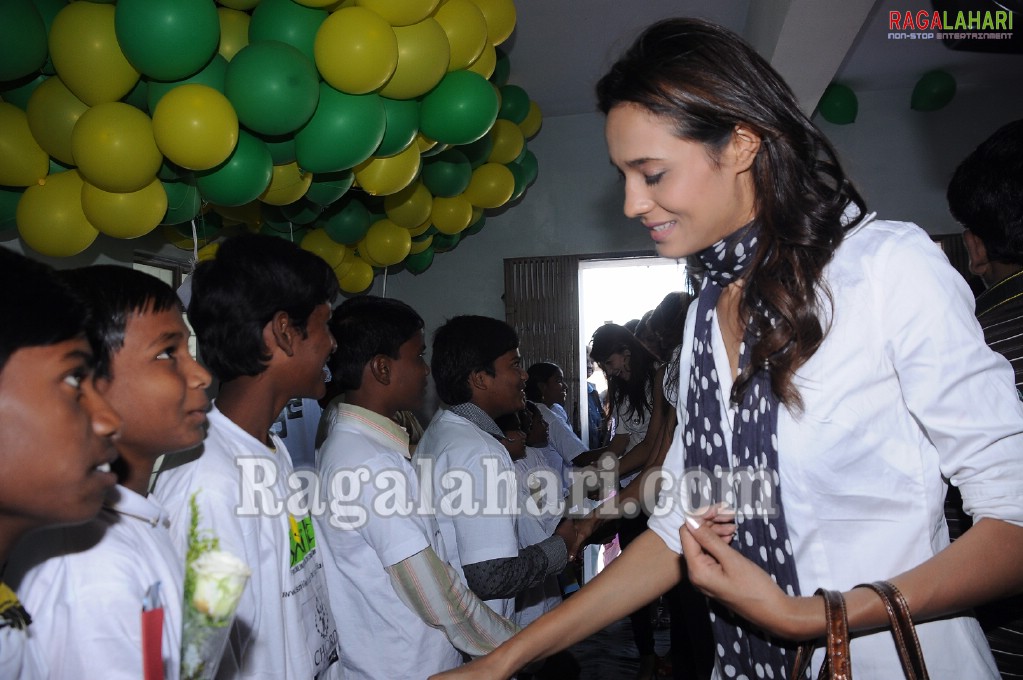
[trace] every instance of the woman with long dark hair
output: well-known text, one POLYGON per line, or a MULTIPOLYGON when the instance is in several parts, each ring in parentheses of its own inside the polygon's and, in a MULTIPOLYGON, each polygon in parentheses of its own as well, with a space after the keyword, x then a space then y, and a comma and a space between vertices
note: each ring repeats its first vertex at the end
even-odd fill
POLYGON ((827 617, 816 588, 844 591, 855 677, 892 678, 902 676, 884 605, 870 589, 855 586, 887 578, 907 599, 932 678, 997 678, 994 663, 970 607, 1023 586, 1023 406, 1015 398, 1011 367, 987 348, 974 317, 971 291, 924 232, 913 224, 876 220, 846 178, 829 143, 807 118, 778 74, 733 32, 699 20, 662 21, 646 30, 597 85, 610 156, 624 178, 626 214, 642 222, 663 257, 695 256, 707 270, 698 299, 687 315, 680 360, 679 426, 665 465, 673 483, 647 530, 594 582, 484 659, 454 672, 459 677, 507 677, 524 663, 575 642, 664 591, 685 575, 712 600, 717 677, 784 678, 792 671, 795 643, 824 635, 827 617), (966 509, 979 521, 950 546, 942 511, 946 477, 961 490, 966 509), (722 502, 735 509, 734 525, 704 508, 722 502), (645 579, 630 578, 641 567, 645 579))

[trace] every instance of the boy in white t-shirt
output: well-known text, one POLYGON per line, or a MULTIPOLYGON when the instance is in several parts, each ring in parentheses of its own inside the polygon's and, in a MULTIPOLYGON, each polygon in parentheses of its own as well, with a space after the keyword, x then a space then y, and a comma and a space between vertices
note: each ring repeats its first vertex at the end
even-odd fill
POLYGON ((520 550, 517 532, 518 508, 517 485, 513 464, 502 442, 506 437, 493 419, 524 408, 526 372, 521 368, 517 334, 506 322, 481 316, 459 316, 451 319, 434 334, 431 368, 438 394, 448 407, 435 415, 416 450, 422 484, 432 493, 448 561, 460 569, 469 588, 502 616, 513 616, 515 596, 565 568, 570 552, 575 550, 576 536, 572 523, 564 520, 551 538, 520 550))
POLYGON ((157 457, 198 446, 205 434, 210 374, 190 356, 182 307, 174 291, 159 279, 123 266, 101 265, 60 273, 86 301, 92 316, 87 328, 96 354, 96 386, 124 421, 116 445, 119 457, 113 465, 119 484, 107 494, 101 514, 83 526, 52 529, 33 534, 16 552, 8 571, 12 581, 18 584, 29 609, 48 612, 30 631, 46 659, 46 677, 76 679, 101 674, 108 679, 153 677, 144 673, 144 667, 169 680, 179 678, 184 564, 171 543, 167 512, 153 499, 147 497, 147 486, 157 457), (151 632, 161 645, 148 656, 143 654, 142 606, 148 595, 154 601, 149 619, 163 619, 151 632))
POLYGON ((289 242, 269 236, 241 235, 224 241, 214 259, 199 263, 193 275, 188 315, 197 336, 201 356, 222 385, 209 416, 210 428, 201 454, 195 461, 161 471, 152 491, 172 513, 172 536, 181 555, 187 550, 190 500, 194 495, 200 514, 199 529, 217 536, 221 548, 243 560, 253 572, 240 601, 218 677, 283 680, 340 677, 335 620, 329 604, 319 533, 285 445, 269 428, 291 398, 318 398, 324 395, 325 363, 336 346, 328 328, 331 302, 338 290, 337 278, 325 261, 289 242))
MULTIPOLYGON (((95 388, 92 379, 93 354, 85 335, 86 309, 81 299, 47 266, 0 247, 0 316, 6 321, 0 325, 0 578, 4 575, 8 556, 23 535, 36 528, 56 524, 73 524, 88 521, 99 511, 105 494, 117 481, 109 466, 117 457, 112 441, 122 422, 95 388)), ((42 653, 28 636, 35 624, 12 590, 0 580, 0 677, 9 680, 35 680, 43 675, 42 653)), ((47 611, 33 612, 38 620, 51 615, 47 611)))
POLYGON ((332 557, 325 560, 333 609, 338 615, 343 667, 347 680, 424 677, 462 664, 461 652, 478 657, 489 652, 518 629, 486 606, 468 590, 456 571, 437 556, 444 549, 437 521, 427 512, 418 512, 419 486, 417 475, 409 460, 408 433, 395 422, 397 412, 421 408, 430 369, 422 356, 426 350, 421 316, 401 301, 370 296, 349 299, 335 310, 330 327, 339 347, 330 362, 336 384, 346 393, 337 421, 319 452, 318 468, 324 497, 332 511, 320 537, 332 557), (362 473, 356 492, 344 487, 362 473))

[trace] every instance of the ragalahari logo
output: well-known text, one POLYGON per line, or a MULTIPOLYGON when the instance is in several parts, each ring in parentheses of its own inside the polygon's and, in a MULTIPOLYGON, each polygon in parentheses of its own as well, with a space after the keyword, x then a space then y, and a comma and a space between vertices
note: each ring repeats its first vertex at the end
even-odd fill
POLYGON ((920 10, 915 12, 911 11, 890 11, 888 21, 888 39, 925 40, 929 39, 984 40, 1004 40, 1012 37, 1014 12, 1002 10, 992 11, 961 11, 955 12, 920 10))

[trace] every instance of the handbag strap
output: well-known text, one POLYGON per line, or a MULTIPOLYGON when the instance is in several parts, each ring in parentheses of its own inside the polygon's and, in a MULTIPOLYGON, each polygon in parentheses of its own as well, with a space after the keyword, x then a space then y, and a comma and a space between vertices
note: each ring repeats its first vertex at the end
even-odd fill
POLYGON ((905 676, 909 680, 928 680, 928 674, 923 654, 907 603, 903 595, 895 585, 886 581, 879 581, 857 586, 869 588, 879 595, 884 604, 892 625, 892 633, 905 676))
MULTIPOLYGON (((844 597, 840 592, 819 588, 814 594, 823 598, 827 623, 826 638, 826 654, 818 678, 822 680, 852 680, 852 671, 849 652, 848 622, 844 597)), ((798 646, 791 678, 793 680, 800 680, 804 678, 811 661, 813 651, 815 646, 813 641, 807 641, 798 646)))

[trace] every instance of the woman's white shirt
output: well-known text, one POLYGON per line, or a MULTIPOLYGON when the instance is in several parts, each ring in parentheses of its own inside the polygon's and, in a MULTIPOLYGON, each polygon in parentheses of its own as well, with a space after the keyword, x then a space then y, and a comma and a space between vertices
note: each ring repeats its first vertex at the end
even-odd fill
MULTIPOLYGON (((943 511, 946 478, 961 489, 966 509, 978 520, 989 516, 1023 526, 1023 409, 1015 395, 1010 364, 985 345, 968 287, 930 238, 914 224, 874 220, 869 216, 845 240, 824 272, 834 307, 826 340, 795 377, 805 408, 801 415, 781 407, 778 418, 780 492, 803 595, 819 587, 846 590, 862 582, 890 578, 927 560, 950 543, 943 511)), ((973 618, 960 617, 917 626, 933 677, 998 677, 983 634, 973 618)), ((901 673, 889 632, 854 638, 851 654, 856 674, 865 677, 897 677, 901 673)), ((676 487, 661 497, 673 507, 658 509, 649 526, 674 550, 681 551, 678 530, 683 519, 676 487)), ((680 365, 679 419, 686 407, 696 307, 694 303, 687 318, 680 365)), ((726 416, 732 376, 715 318, 713 353, 722 382, 722 415, 726 416)), ((683 467, 683 441, 675 438, 664 465, 677 479, 683 467)), ((723 416, 725 440, 730 449, 731 422, 723 416)), ((741 528, 735 540, 746 540, 741 528)))

